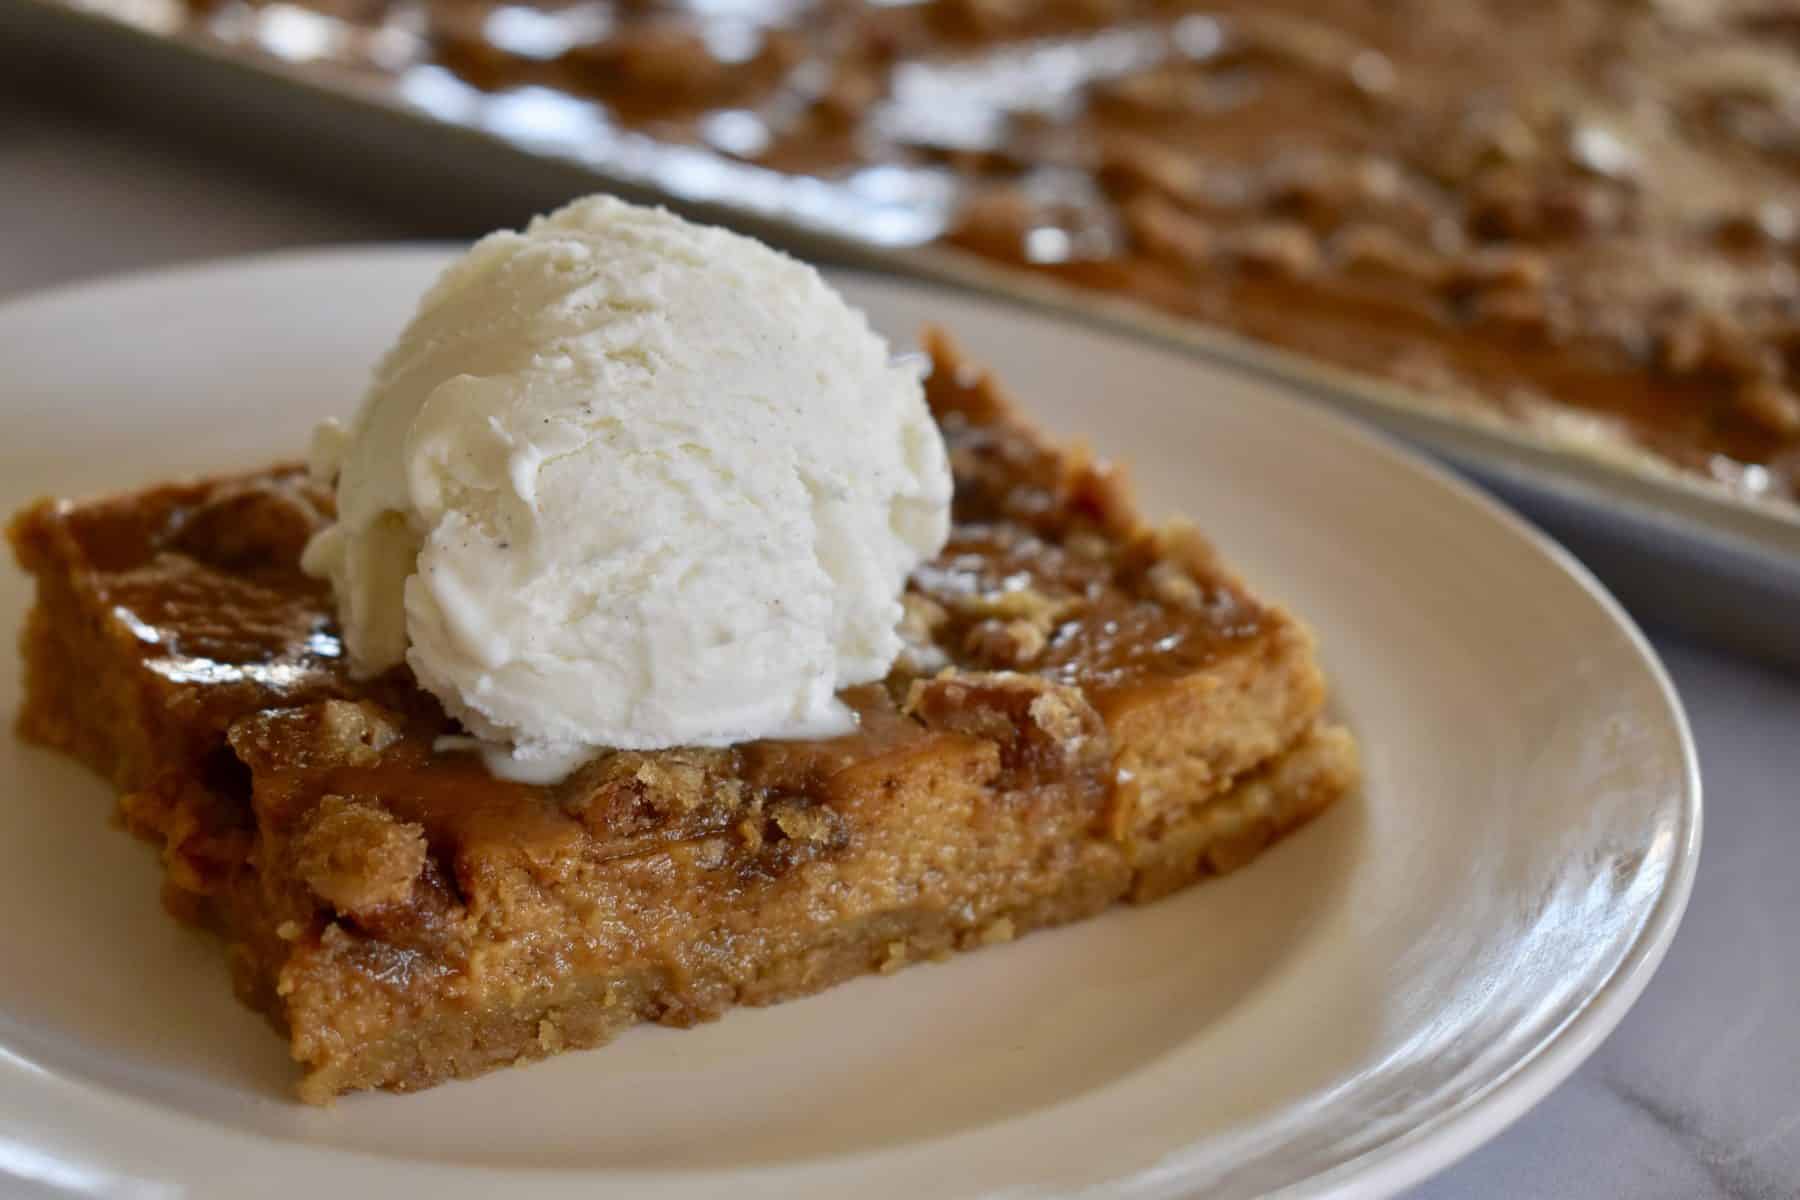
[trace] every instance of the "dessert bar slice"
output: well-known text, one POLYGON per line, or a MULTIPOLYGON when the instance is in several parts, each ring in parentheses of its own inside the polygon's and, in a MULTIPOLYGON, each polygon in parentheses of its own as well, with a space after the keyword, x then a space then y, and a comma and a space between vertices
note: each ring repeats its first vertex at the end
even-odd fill
POLYGON ((905 597, 907 649, 887 681, 847 692, 861 727, 842 739, 605 755, 551 787, 501 781, 444 738, 460 732, 403 669, 367 682, 349 676, 327 591, 297 566, 306 538, 331 516, 330 494, 290 467, 80 503, 42 501, 14 519, 11 542, 39 589, 22 641, 28 681, 21 732, 87 761, 116 783, 128 826, 161 846, 170 911, 215 928, 227 942, 238 992, 289 1037, 308 1102, 367 1087, 409 1090, 605 1040, 639 1020, 681 1025, 817 991, 835 982, 1096 914, 1120 899, 1146 900, 1243 863, 1346 792, 1357 775, 1353 742, 1319 716, 1325 692, 1307 634, 1285 613, 1252 597, 1190 528, 1146 529, 1112 469, 1047 443, 938 336, 928 394, 951 451, 957 489, 951 544, 913 578, 905 597))

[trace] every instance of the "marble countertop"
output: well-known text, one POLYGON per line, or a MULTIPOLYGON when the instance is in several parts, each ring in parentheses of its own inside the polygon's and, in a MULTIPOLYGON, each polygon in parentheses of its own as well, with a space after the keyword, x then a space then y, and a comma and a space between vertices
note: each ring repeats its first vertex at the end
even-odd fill
MULTIPOLYGON (((1418 1200, 1516 1200, 1521 1197, 1784 1200, 1800 1194, 1800 940, 1790 923, 1800 917, 1800 735, 1800 678, 1651 631, 1690 713, 1701 756, 1707 803, 1704 853, 1686 919, 1660 971, 1621 1026, 1577 1074, 1503 1135, 1415 1191, 1418 1200)), ((409 210, 403 196, 344 195, 331 179, 303 178, 204 139, 173 140, 116 112, 46 105, 32 89, 3 90, 10 65, 0 54, 0 300, 37 288, 161 264, 309 244, 470 233, 450 219, 409 210)))

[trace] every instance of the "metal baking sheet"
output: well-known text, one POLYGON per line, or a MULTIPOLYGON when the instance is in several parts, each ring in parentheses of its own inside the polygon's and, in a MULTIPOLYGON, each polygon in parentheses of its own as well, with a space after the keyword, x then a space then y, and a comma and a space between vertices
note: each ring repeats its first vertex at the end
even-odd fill
POLYGON ((269 38, 226 40, 192 24, 180 0, 0 0, 0 34, 15 55, 66 57, 104 70, 107 85, 175 120, 229 126, 331 174, 355 171, 441 199, 452 193, 471 211, 515 213, 545 208, 584 191, 601 190, 668 203, 703 219, 721 221, 823 261, 868 266, 968 287, 1124 329, 1274 377, 1434 453, 1504 497, 1584 557, 1640 616, 1800 667, 1800 506, 1744 497, 1640 454, 1548 437, 1475 407, 1455 405, 1225 332, 1169 316, 1122 297, 1081 290, 929 244, 931 207, 772 172, 584 119, 588 103, 547 92, 522 109, 517 98, 479 93, 442 72, 379 70, 379 44, 319 50, 327 28, 299 26, 287 58, 268 52, 269 38))

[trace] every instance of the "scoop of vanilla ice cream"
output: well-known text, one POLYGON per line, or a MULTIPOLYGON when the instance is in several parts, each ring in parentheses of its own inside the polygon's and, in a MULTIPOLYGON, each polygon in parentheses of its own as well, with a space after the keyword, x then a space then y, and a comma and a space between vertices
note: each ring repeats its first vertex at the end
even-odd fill
POLYGON ((442 275, 382 364, 351 427, 321 430, 314 468, 337 476, 338 520, 307 547, 306 569, 331 579, 353 668, 367 676, 402 662, 477 737, 509 745, 513 763, 569 764, 599 746, 636 749, 840 733, 854 720, 833 693, 883 676, 899 652, 900 594, 909 571, 945 544, 951 487, 947 458, 914 369, 891 362, 886 344, 811 268, 748 238, 607 198, 586 198, 515 232, 489 235, 442 275))

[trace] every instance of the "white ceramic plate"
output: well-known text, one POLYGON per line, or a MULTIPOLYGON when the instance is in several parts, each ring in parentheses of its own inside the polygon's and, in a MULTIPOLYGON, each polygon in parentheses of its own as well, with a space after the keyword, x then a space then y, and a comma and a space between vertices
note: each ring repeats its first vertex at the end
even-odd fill
MULTIPOLYGON (((1639 994, 1674 933, 1693 875, 1700 834, 1699 779, 1682 711, 1650 649, 1601 588, 1555 547, 1445 475, 1267 384, 1101 332, 944 292, 848 277, 842 285, 896 339, 941 320, 1005 377, 1047 424, 1131 462, 1151 510, 1191 513, 1254 582, 1314 623, 1343 716, 1363 740, 1367 787, 1246 871, 1161 903, 772 1009, 742 1010, 700 1030, 635 1030, 610 1047, 408 1097, 363 1096, 320 1111, 295 1104, 283 1044, 232 999, 218 948, 162 916, 154 854, 107 826, 110 790, 78 767, 5 738, 0 762, 0 1180, 92 1195, 309 1197, 383 1191, 444 1196, 804 1196, 1388 1194, 1457 1158, 1517 1117, 1589 1054, 1639 994)), ((294 455, 318 417, 353 406, 365 372, 445 255, 440 250, 376 249, 251 260, 60 292, 0 308, 0 506, 294 455)), ((23 579, 0 578, 0 626, 15 629, 28 599, 23 579)), ((0 707, 17 707, 17 663, 0 663, 0 707)))

